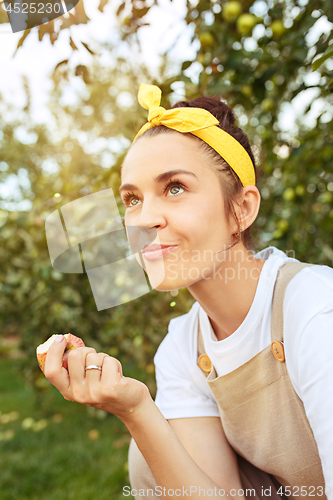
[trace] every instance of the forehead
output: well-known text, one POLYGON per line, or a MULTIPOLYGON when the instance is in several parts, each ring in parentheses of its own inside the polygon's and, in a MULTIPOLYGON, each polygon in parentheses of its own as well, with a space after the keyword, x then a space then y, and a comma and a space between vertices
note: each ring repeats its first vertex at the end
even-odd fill
POLYGON ((160 133, 159 135, 153 136, 144 136, 136 141, 131 147, 123 163, 122 170, 122 180, 134 177, 138 174, 153 175, 155 176, 162 172, 166 169, 170 170, 170 167, 181 168, 185 167, 190 170, 198 172, 207 169, 207 157, 204 153, 203 149, 198 140, 193 137, 179 133, 160 133))

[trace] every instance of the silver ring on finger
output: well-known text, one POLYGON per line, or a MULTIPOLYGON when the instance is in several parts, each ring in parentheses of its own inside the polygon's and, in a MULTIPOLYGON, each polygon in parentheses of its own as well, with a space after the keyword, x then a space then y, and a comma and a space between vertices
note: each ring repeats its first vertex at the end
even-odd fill
POLYGON ((102 371, 102 367, 100 366, 96 366, 98 365, 90 364, 92 365, 87 365, 89 366, 85 367, 85 371, 90 370, 96 369, 100 371, 102 371))

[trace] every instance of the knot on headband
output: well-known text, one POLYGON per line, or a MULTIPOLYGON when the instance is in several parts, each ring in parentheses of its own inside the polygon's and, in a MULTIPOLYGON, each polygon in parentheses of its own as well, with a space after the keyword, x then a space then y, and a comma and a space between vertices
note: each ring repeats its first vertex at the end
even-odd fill
MULTIPOLYGON (((153 85, 141 84, 138 95, 138 100, 141 106, 149 110, 147 128, 151 128, 153 126, 163 125, 167 127, 183 133, 191 133, 214 125, 218 125, 219 121, 207 110, 199 108, 178 108, 167 110, 160 106, 161 96, 161 91, 158 87, 153 85)), ((137 136, 142 133, 141 130, 137 136)))
POLYGON ((161 91, 157 86, 153 85, 141 84, 138 95, 138 100, 141 106, 149 111, 148 116, 148 121, 138 132, 133 142, 143 133, 147 130, 156 126, 163 125, 182 133, 191 133, 204 141, 219 153, 239 177, 243 185, 255 185, 255 174, 253 164, 251 159, 247 152, 239 142, 229 134, 218 127, 219 121, 208 111, 202 108, 184 107, 167 110, 160 106, 161 96, 161 91))

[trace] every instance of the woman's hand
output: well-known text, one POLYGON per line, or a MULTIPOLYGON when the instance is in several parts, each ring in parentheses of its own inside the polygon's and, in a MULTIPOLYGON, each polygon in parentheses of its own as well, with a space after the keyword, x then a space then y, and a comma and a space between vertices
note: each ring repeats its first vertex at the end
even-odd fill
POLYGON ((94 348, 82 347, 66 352, 68 359, 68 371, 62 366, 62 362, 66 345, 64 337, 59 336, 59 341, 55 340, 47 352, 44 373, 46 377, 60 392, 66 400, 73 401, 107 411, 121 418, 129 419, 129 414, 137 412, 151 397, 147 386, 141 382, 134 379, 123 376, 121 363, 116 359, 104 353, 97 353, 94 348), (96 369, 84 370, 87 366, 92 364, 102 367, 101 371, 96 369))

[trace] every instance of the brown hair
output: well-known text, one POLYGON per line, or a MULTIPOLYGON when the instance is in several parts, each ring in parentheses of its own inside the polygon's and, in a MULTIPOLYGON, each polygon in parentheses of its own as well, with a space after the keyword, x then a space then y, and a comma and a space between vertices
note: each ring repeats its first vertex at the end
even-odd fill
MULTIPOLYGON (((233 110, 217 96, 213 97, 199 97, 191 101, 179 101, 171 108, 188 107, 193 107, 207 109, 219 122, 219 128, 230 134, 242 145, 249 155, 252 161, 255 173, 255 182, 257 183, 259 173, 257 170, 254 157, 247 136, 239 127, 235 125, 235 116, 233 110)), ((228 222, 232 216, 240 228, 240 226, 234 206, 241 192, 243 186, 238 176, 225 160, 210 146, 202 140, 191 134, 183 134, 190 136, 199 141, 203 147, 205 152, 209 154, 217 171, 218 176, 220 180, 224 199, 224 208, 228 222)), ((149 129, 139 136, 153 136, 163 132, 176 132, 176 131, 160 124, 149 129)), ((241 232, 241 240, 246 248, 249 249, 252 243, 252 239, 249 226, 246 230, 241 232)))

